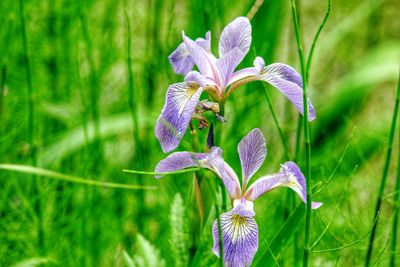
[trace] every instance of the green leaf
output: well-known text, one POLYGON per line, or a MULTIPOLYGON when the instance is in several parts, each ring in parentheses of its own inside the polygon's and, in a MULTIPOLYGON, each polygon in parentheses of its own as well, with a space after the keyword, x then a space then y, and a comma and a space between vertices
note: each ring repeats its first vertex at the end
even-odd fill
POLYGON ((304 204, 299 204, 297 207, 273 238, 272 240, 267 243, 260 237, 259 248, 262 252, 257 254, 254 262, 254 266, 275 266, 275 258, 278 258, 281 252, 289 243, 304 217, 305 213, 304 208, 304 204), (273 253, 273 255, 270 254, 273 253))

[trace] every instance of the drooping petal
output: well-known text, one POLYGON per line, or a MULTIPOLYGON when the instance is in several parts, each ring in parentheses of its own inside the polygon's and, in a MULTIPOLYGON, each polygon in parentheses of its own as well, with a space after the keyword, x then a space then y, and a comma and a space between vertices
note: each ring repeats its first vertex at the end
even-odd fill
MULTIPOLYGON (((304 203, 306 203, 306 182, 305 178, 303 174, 297 165, 293 162, 289 161, 282 165, 281 169, 279 173, 265 176, 261 177, 248 188, 244 196, 247 200, 253 201, 255 200, 265 193, 279 187, 288 187, 292 189, 297 193, 304 203)), ((315 209, 319 208, 323 204, 319 202, 312 202, 312 208, 315 209)))
POLYGON ((164 152, 168 152, 176 148, 179 144, 182 138, 185 133, 201 94, 204 89, 197 84, 184 82, 182 83, 177 83, 170 86, 167 91, 165 104, 156 124, 155 134, 161 145, 164 152))
MULTIPOLYGON (((300 75, 291 67, 287 65, 280 63, 275 63, 265 67, 257 79, 265 81, 269 83, 275 87, 285 95, 295 106, 300 113, 304 116, 303 103, 303 98, 302 79, 300 75)), ((310 100, 308 98, 308 120, 312 121, 316 118, 316 114, 313 106, 310 100)))
POLYGON ((244 187, 250 179, 260 167, 264 161, 267 153, 266 142, 264 137, 260 129, 256 128, 249 132, 240 142, 238 146, 238 151, 241 163, 242 169, 243 185, 244 183, 244 187))
POLYGON ((230 79, 235 69, 243 59, 245 55, 239 48, 236 47, 226 53, 220 58, 216 61, 216 67, 218 71, 220 84, 221 87, 224 88, 228 85, 230 79))
MULTIPOLYGON (((187 49, 185 44, 181 43, 177 48, 177 49, 170 54, 168 58, 172 66, 175 73, 185 75, 193 69, 194 63, 193 59, 191 58, 189 50, 187 49)), ((209 31, 206 34, 206 39, 201 38, 197 38, 195 42, 198 45, 202 47, 207 51, 210 51, 210 40, 211 36, 209 31)))
MULTIPOLYGON (((226 188, 232 199, 233 198, 237 198, 240 193, 240 187, 238 178, 236 174, 232 168, 223 160, 222 155, 222 150, 218 147, 212 147, 209 153, 200 153, 180 152, 176 152, 170 155, 166 158, 162 160, 157 164, 155 172, 160 173, 164 172, 168 172, 180 170, 190 167, 195 167, 206 168, 212 171, 220 177, 226 188)), ((156 178, 160 178, 162 176, 157 174, 156 178)))
POLYGON ((199 45, 195 42, 189 38, 182 32, 182 36, 186 47, 190 54, 191 58, 198 68, 201 74, 202 74, 207 77, 209 77, 214 79, 218 79, 217 73, 215 69, 216 58, 210 53, 206 51, 203 47, 199 45))
POLYGON ((236 47, 240 49, 245 55, 248 53, 251 43, 251 26, 250 22, 247 17, 238 17, 225 27, 221 35, 219 43, 219 56, 221 57, 236 47))
MULTIPOLYGON (((249 82, 258 80, 268 82, 284 94, 294 105, 299 112, 304 116, 303 107, 303 100, 302 77, 291 67, 281 63, 275 63, 264 67, 264 61, 258 56, 254 62, 254 67, 247 68, 236 71, 231 77, 228 84, 235 88, 249 82)), ((311 102, 308 97, 308 119, 311 121, 316 118, 315 110, 311 102)))
MULTIPOLYGON (((253 217, 255 213, 251 210, 248 210, 244 205, 238 205, 228 212, 220 215, 221 231, 223 249, 224 259, 224 266, 231 266, 238 267, 249 266, 252 262, 255 254, 258 248, 258 227, 253 217)), ((212 231, 214 243, 213 247, 213 251, 218 257, 220 254, 218 224, 218 220, 215 220, 212 231)))
POLYGON ((239 71, 234 72, 229 81, 228 85, 230 85, 237 82, 245 79, 250 81, 255 80, 257 75, 259 75, 265 66, 265 63, 262 57, 256 57, 253 63, 254 67, 250 67, 238 70, 239 71))

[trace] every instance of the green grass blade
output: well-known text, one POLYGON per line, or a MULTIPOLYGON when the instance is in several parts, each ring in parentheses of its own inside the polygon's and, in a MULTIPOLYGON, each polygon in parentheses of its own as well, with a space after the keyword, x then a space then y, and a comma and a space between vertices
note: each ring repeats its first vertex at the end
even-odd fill
POLYGON ((152 186, 143 186, 124 184, 98 181, 79 177, 77 176, 69 175, 45 169, 25 165, 7 164, 0 164, 0 169, 5 170, 36 175, 46 177, 51 179, 80 184, 91 186, 96 186, 110 188, 115 188, 137 190, 143 190, 156 189, 152 186))

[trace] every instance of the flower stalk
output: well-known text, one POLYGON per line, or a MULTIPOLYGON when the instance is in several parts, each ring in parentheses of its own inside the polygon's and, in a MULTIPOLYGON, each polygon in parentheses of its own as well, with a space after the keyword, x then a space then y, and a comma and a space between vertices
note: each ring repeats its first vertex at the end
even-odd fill
MULTIPOLYGON (((303 255, 303 267, 308 266, 309 255, 310 251, 310 242, 311 220, 311 190, 312 186, 311 181, 311 171, 310 167, 311 161, 311 147, 310 143, 309 122, 308 120, 303 120, 304 133, 305 153, 306 164, 305 169, 305 177, 307 186, 306 199, 307 199, 306 206, 306 212, 305 235, 303 255)), ((303 95, 304 115, 307 119, 308 116, 307 97, 307 81, 305 65, 304 56, 302 45, 301 36, 295 0, 291 0, 292 11, 292 15, 295 32, 300 64, 301 68, 303 95)))

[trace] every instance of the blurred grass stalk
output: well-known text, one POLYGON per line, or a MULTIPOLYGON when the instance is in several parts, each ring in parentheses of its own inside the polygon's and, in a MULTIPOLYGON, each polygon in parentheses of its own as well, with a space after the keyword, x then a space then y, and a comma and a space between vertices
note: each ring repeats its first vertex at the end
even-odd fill
POLYGON ((306 164, 305 175, 307 188, 306 197, 307 201, 306 206, 306 212, 305 235, 304 245, 303 262, 303 266, 308 266, 308 261, 310 250, 310 242, 311 220, 311 186, 311 171, 310 167, 311 161, 311 155, 310 136, 309 129, 308 112, 307 89, 307 84, 305 67, 303 51, 301 37, 297 12, 296 7, 295 0, 291 0, 293 22, 298 50, 300 64, 301 68, 303 92, 303 102, 304 118, 303 122, 306 164))
MULTIPOLYGON (((303 119, 306 165, 305 175, 307 187, 306 197, 307 201, 306 206, 306 213, 305 234, 303 258, 303 266, 308 266, 308 263, 310 251, 311 214, 312 193, 311 174, 311 153, 310 134, 308 116, 308 101, 307 86, 312 58, 316 43, 321 32, 326 23, 330 13, 330 0, 327 3, 327 10, 323 20, 320 25, 314 38, 311 47, 306 63, 305 64, 300 30, 298 17, 295 0, 291 0, 293 22, 296 38, 301 69, 303 93, 303 101, 304 119, 303 119)), ((295 158, 297 156, 299 145, 298 141, 300 140, 301 128, 301 121, 299 118, 298 129, 296 135, 296 145, 295 158)))
POLYGON ((371 262, 371 258, 373 250, 373 245, 375 237, 377 226, 380 218, 378 218, 381 208, 382 201, 388 173, 393 147, 393 143, 395 130, 397 119, 399 109, 400 97, 400 85, 398 85, 396 98, 391 125, 389 136, 387 153, 386 156, 386 160, 384 166, 380 185, 378 193, 378 197, 375 204, 375 209, 374 214, 372 220, 377 222, 373 226, 371 232, 368 248, 365 261, 365 265, 366 267, 370 266, 371 262))
MULTIPOLYGON (((398 160, 397 173, 395 188, 395 193, 393 197, 394 208, 393 215, 392 229, 391 236, 391 240, 390 261, 390 266, 392 267, 396 266, 395 261, 395 257, 397 241, 397 231, 399 216, 400 194, 400 141, 399 142, 398 160)), ((400 66, 399 69, 399 76, 398 81, 397 94, 396 103, 400 102, 399 101, 400 93, 400 66)), ((400 127, 399 128, 399 140, 400 140, 400 127)))
MULTIPOLYGON (((130 20, 129 16, 127 12, 127 3, 125 2, 124 12, 126 23, 126 63, 128 78, 128 97, 129 105, 132 119, 133 133, 133 142, 135 154, 134 159, 134 165, 137 170, 141 170, 143 166, 141 165, 142 159, 142 152, 141 148, 139 132, 138 109, 136 103, 138 103, 136 94, 134 90, 134 78, 132 66, 132 52, 131 27, 130 20)), ((139 231, 143 233, 143 219, 142 217, 144 209, 144 203, 145 199, 144 192, 138 192, 137 199, 138 199, 137 208, 138 206, 137 215, 137 223, 139 231)), ((138 180, 138 185, 144 185, 143 177, 139 175, 138 180)))
MULTIPOLYGON (((31 163, 33 166, 37 166, 36 144, 35 125, 35 114, 34 95, 32 81, 32 76, 30 66, 27 35, 26 29, 25 10, 25 0, 19 0, 19 11, 21 27, 21 37, 24 63, 25 67, 26 80, 28 103, 28 136, 29 148, 31 159, 31 163)), ((41 198, 41 180, 39 176, 33 175, 34 181, 33 194, 36 198, 34 202, 34 208, 36 213, 37 219, 37 243, 39 252, 41 255, 44 251, 44 236, 42 207, 41 198)))

